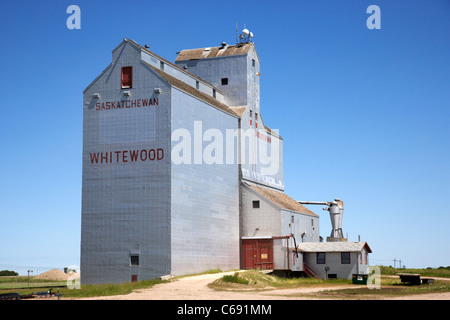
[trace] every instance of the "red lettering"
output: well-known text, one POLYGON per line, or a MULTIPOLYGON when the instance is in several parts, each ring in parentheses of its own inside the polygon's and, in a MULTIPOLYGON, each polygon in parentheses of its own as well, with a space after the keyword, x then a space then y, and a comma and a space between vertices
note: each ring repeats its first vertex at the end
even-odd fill
POLYGON ((130 108, 129 102, 131 101, 127 100, 126 100, 125 104, 126 102, 126 108, 130 108))
POLYGON ((106 102, 106 109, 109 110, 110 108, 110 102, 106 102))
POLYGON ((156 153, 154 149, 150 149, 148 153, 148 156, 149 160, 153 161, 153 159, 154 161, 156 157, 156 153))
POLYGON ((132 162, 136 162, 138 158, 139 150, 130 150, 130 157, 132 162))
POLYGON ((142 162, 143 161, 147 160, 148 154, 147 155, 147 150, 143 149, 145 150, 141 150, 140 154, 140 158, 142 162), (145 158, 143 158, 143 154, 145 154, 145 158))
POLYGON ((106 152, 104 157, 102 152, 101 154, 101 162, 103 165, 103 161, 104 159, 107 164, 108 161, 108 152, 107 154, 106 152))
POLYGON ((89 153, 91 164, 104 164, 113 163, 113 152, 116 156, 115 159, 115 163, 119 163, 138 162, 139 160, 143 162, 147 160, 151 161, 164 159, 164 149, 160 148, 155 149, 141 149, 131 150, 115 151, 91 153, 89 153))
POLYGON ((142 103, 144 107, 148 105, 148 99, 142 99, 142 103))
POLYGON ((101 105, 101 110, 105 110, 105 104, 104 101, 101 105))
POLYGON ((96 105, 96 110, 100 110, 100 102, 97 102, 96 105))
POLYGON ((141 107, 141 99, 138 99, 137 102, 137 106, 140 107, 141 107))
POLYGON ((93 153, 95 154, 90 153, 91 164, 93 164, 95 160, 95 163, 98 163, 98 158, 99 154, 97 153, 93 153))
POLYGON ((164 150, 159 148, 157 150, 157 160, 162 160, 164 157, 164 150))
POLYGON ((153 105, 159 105, 159 99, 158 98, 154 98, 153 101, 153 105))
POLYGON ((136 100, 132 100, 131 103, 131 107, 135 108, 137 105, 137 101, 136 100))
POLYGON ((122 151, 115 151, 116 157, 117 157, 117 161, 116 161, 118 164, 119 160, 119 156, 121 152, 122 151))

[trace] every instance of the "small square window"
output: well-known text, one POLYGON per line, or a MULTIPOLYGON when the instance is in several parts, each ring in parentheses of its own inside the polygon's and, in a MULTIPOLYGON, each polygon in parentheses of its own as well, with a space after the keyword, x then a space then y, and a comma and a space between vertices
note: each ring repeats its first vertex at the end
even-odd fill
POLYGON ((325 253, 321 252, 323 253, 316 253, 316 263, 319 264, 325 264, 326 260, 325 255, 325 253))
POLYGON ((131 255, 130 258, 130 265, 133 266, 138 266, 139 264, 139 255, 131 255))
POLYGON ((341 255, 341 264, 350 264, 350 253, 348 252, 342 252, 341 255))
POLYGON ((221 84, 224 85, 228 85, 228 78, 222 78, 221 80, 221 84))
POLYGON ((252 202, 253 204, 253 208, 260 208, 260 201, 258 200, 256 200, 252 202))

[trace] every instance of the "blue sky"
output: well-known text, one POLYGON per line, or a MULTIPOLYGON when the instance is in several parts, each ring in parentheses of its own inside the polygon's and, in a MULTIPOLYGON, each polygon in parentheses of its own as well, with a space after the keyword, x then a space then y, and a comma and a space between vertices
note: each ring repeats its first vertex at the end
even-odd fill
MULTIPOLYGON (((72 1, 1 1, 0 6, 0 31, 3 44, 0 51, 2 97, 1 101, 0 132, 2 137, 0 153, 0 269, 15 269, 22 273, 27 269, 62 268, 69 265, 79 265, 81 209, 82 131, 82 91, 111 62, 111 51, 126 37, 150 46, 150 50, 171 61, 179 50, 219 45, 223 41, 234 45, 236 23, 251 30, 261 63, 261 112, 267 126, 279 130, 284 139, 284 172, 286 193, 297 200, 329 201, 339 196, 345 203, 343 230, 353 242, 359 236, 372 247, 371 264, 393 265, 393 259, 400 259, 407 267, 450 266, 449 236, 450 210, 446 207, 450 200, 450 41, 450 2, 443 0, 424 1, 409 0, 275 1, 72 1), (66 8, 73 3, 81 8, 81 30, 68 30, 66 8), (366 25, 368 5, 377 4, 381 10, 381 29, 369 30, 366 25)), ((321 235, 326 238, 331 228, 328 214, 319 207, 309 207, 321 215, 321 235)))

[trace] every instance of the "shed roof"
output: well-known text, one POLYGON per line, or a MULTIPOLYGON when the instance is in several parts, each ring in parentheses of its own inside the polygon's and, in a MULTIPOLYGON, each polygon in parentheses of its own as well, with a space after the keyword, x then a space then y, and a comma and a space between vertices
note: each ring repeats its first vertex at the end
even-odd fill
POLYGON ((274 190, 269 188, 260 186, 253 184, 246 183, 247 187, 248 186, 262 196, 276 205, 282 209, 293 211, 310 215, 318 217, 318 215, 313 212, 299 203, 295 200, 287 195, 283 192, 274 190))
POLYGON ((227 113, 236 117, 240 116, 231 109, 231 108, 212 97, 196 89, 182 81, 147 63, 142 62, 156 72, 162 77, 171 85, 186 92, 187 93, 192 95, 206 102, 227 113))
POLYGON ((243 55, 248 53, 250 49, 253 45, 252 43, 243 43, 245 44, 229 45, 216 47, 212 47, 193 49, 186 49, 181 51, 175 60, 175 61, 192 60, 221 57, 224 56, 239 55, 243 55))
POLYGON ((360 252, 364 248, 366 248, 367 252, 371 253, 372 252, 370 248, 366 242, 302 242, 298 247, 299 250, 303 252, 360 252))

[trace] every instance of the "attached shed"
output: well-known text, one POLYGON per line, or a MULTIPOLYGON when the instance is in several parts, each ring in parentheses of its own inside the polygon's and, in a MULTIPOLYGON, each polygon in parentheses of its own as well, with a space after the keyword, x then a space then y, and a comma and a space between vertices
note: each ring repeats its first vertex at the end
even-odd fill
POLYGON ((319 241, 319 216, 297 202, 283 192, 270 188, 244 182, 241 185, 241 199, 240 203, 241 211, 241 267, 245 269, 267 269, 280 270, 303 271, 302 256, 295 248, 303 241, 319 241))
POLYGON ((314 271, 319 278, 328 279, 335 278, 352 279, 352 274, 368 274, 369 263, 368 258, 368 254, 372 252, 369 246, 366 242, 309 242, 301 243, 298 247, 299 251, 303 254, 303 262, 314 271))

